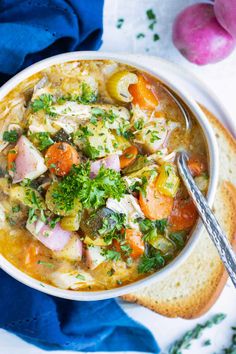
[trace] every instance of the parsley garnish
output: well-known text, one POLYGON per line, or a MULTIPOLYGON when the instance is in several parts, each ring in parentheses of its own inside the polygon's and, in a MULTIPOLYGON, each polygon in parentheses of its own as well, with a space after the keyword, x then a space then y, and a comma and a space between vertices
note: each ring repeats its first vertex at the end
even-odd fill
POLYGON ((156 16, 153 10, 152 9, 148 9, 146 12, 147 16, 149 20, 153 20, 156 19, 156 16))
POLYGON ((54 266, 54 264, 47 262, 39 260, 37 263, 38 264, 43 265, 49 268, 55 267, 54 266))
POLYGON ((80 280, 85 281, 86 279, 84 275, 80 274, 76 275, 76 278, 80 280))
POLYGON ((63 178, 59 183, 53 195, 54 202, 60 205, 65 211, 69 211, 73 209, 75 197, 82 203, 84 208, 92 208, 96 209, 105 204, 106 199, 110 197, 120 200, 126 190, 125 183, 122 179, 119 173, 111 169, 107 169, 102 166, 99 171, 96 177, 92 179, 90 177, 90 163, 82 163, 78 166, 74 166, 68 175, 63 178))
POLYGON ((104 240, 107 244, 111 244, 113 239, 120 239, 121 237, 120 231, 124 226, 126 220, 126 216, 123 214, 116 213, 114 212, 103 219, 102 223, 102 227, 98 230, 99 234, 103 236, 104 240))
POLYGON ((168 224, 167 219, 152 221, 148 219, 144 219, 139 222, 140 229, 144 235, 143 238, 147 242, 152 240, 155 239, 158 234, 164 234, 168 224))
POLYGON ((138 265, 138 272, 141 273, 148 273, 148 272, 156 270, 164 266, 165 264, 165 260, 164 258, 158 250, 155 254, 151 255, 144 255, 142 256, 138 265))
POLYGON ((18 135, 19 136, 17 131, 16 130, 13 130, 9 131, 4 131, 3 136, 3 141, 6 141, 12 143, 16 143, 18 139, 18 135))
POLYGON ((153 36, 153 40, 154 42, 159 40, 160 38, 160 37, 156 32, 153 36))
POLYGON ((14 213, 18 213, 21 209, 20 205, 17 205, 12 207, 12 212, 14 213))
POLYGON ((138 33, 136 36, 137 39, 140 39, 145 37, 145 34, 143 33, 138 33))
POLYGON ((119 29, 123 26, 124 22, 124 19, 123 18, 119 18, 117 21, 116 27, 119 29))
POLYGON ((97 96, 96 94, 92 89, 87 83, 83 82, 81 85, 81 95, 78 99, 79 102, 83 104, 86 104, 95 102, 97 100, 97 96))
POLYGON ((43 94, 41 95, 33 101, 31 105, 33 112, 39 112, 37 111, 43 110, 48 114, 52 116, 55 116, 55 113, 52 111, 53 97, 51 94, 43 94))
POLYGON ((44 150, 48 147, 52 145, 54 142, 51 138, 49 133, 47 132, 39 132, 37 133, 32 133, 30 137, 33 142, 38 148, 40 151, 44 150))
POLYGON ((175 231, 177 232, 173 232, 169 234, 169 238, 174 242, 179 249, 183 248, 185 244, 186 240, 186 232, 184 231, 177 231, 179 232, 175 231))
POLYGON ((119 252, 112 250, 109 249, 105 249, 102 251, 102 255, 105 256, 106 260, 117 261, 121 259, 121 254, 119 252))
POLYGON ((182 354, 182 350, 187 349, 191 346, 191 341, 195 339, 198 339, 202 334, 204 329, 209 328, 213 326, 218 324, 224 320, 226 316, 226 315, 221 313, 215 315, 209 320, 207 321, 203 324, 198 324, 191 330, 186 332, 182 338, 178 340, 169 348, 168 353, 169 354, 182 354))

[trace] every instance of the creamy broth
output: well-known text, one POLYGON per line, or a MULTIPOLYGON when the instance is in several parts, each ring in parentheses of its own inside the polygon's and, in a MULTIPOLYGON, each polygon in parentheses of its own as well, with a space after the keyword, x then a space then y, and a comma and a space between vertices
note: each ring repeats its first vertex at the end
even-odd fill
POLYGON ((101 290, 115 288, 143 278, 164 267, 176 257, 186 244, 197 221, 197 212, 178 174, 176 163, 176 152, 183 147, 189 153, 189 167, 196 182, 204 194, 208 190, 208 165, 206 145, 201 128, 193 116, 191 129, 187 132, 181 111, 160 82, 156 79, 131 67, 111 61, 101 60, 97 61, 76 61, 52 66, 34 75, 21 83, 6 96, 0 104, 0 253, 19 269, 40 281, 65 289, 76 290, 101 290))

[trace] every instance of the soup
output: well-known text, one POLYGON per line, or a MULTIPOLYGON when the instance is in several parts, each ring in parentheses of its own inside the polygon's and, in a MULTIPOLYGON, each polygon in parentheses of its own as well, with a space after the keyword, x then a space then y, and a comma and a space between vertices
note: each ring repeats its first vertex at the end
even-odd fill
POLYGON ((192 116, 191 130, 186 130, 184 118, 179 108, 161 82, 135 68, 107 60, 93 61, 75 61, 52 66, 28 78, 8 94, 0 104, 0 253, 19 269, 36 279, 63 289, 77 290, 105 290, 128 284, 147 276, 164 267, 176 257, 187 242, 197 220, 197 212, 178 174, 176 163, 176 152, 183 147, 189 154, 189 169, 202 192, 206 193, 208 186, 208 167, 206 146, 201 128, 192 116))

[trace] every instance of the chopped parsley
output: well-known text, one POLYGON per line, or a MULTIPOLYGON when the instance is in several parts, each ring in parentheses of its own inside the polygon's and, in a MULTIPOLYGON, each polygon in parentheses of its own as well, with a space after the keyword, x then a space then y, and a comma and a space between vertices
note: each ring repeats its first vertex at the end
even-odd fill
POLYGON ((158 269, 163 267, 165 264, 165 260, 164 258, 159 251, 157 251, 154 253, 149 255, 145 254, 142 256, 138 265, 138 272, 141 273, 147 273, 151 271, 154 271, 158 269))
POLYGON ((37 147, 40 151, 42 151, 46 149, 47 147, 51 146, 54 142, 51 138, 49 133, 47 132, 38 132, 30 135, 30 138, 32 141, 37 147))
POLYGON ((115 239, 119 239, 121 238, 121 234, 120 232, 124 227, 126 220, 126 216, 123 214, 115 213, 115 212, 102 219, 102 226, 98 231, 99 233, 103 238, 106 243, 107 244, 111 244, 114 238, 115 239))
POLYGON ((191 330, 186 332, 181 339, 177 340, 173 345, 172 344, 168 351, 168 354, 181 354, 182 350, 190 348, 192 340, 200 338, 204 330, 204 329, 213 327, 213 326, 218 324, 222 322, 226 317, 226 315, 222 313, 214 315, 211 319, 202 324, 198 324, 191 330))
POLYGON ((148 9, 146 12, 147 18, 150 20, 155 20, 156 18, 156 16, 153 10, 152 9, 148 9))
POLYGON ((115 271, 112 267, 107 273, 108 276, 113 276, 115 272, 115 271))
POLYGON ((160 37, 156 32, 153 36, 153 41, 155 42, 159 40, 160 38, 160 37))
POLYGON ((84 281, 86 280, 85 276, 81 274, 77 274, 76 277, 78 279, 84 281))
POLYGON ((156 141, 160 140, 160 138, 158 134, 160 133, 157 131, 152 131, 150 132, 151 134, 150 142, 153 143, 156 141))
POLYGON ((14 206, 12 207, 12 211, 13 213, 17 213, 21 210, 21 206, 19 205, 14 206))
POLYGON ((121 258, 121 254, 117 251, 109 249, 103 249, 101 254, 104 256, 105 256, 106 260, 115 261, 119 261, 121 258))
POLYGON ((169 238, 174 242, 179 249, 182 249, 184 246, 186 242, 186 231, 177 231, 179 232, 175 231, 177 232, 173 232, 169 234, 169 238))
POLYGON ((122 27, 124 23, 124 19, 123 18, 119 18, 117 21, 116 27, 119 29, 122 28, 122 27))
POLYGON ((15 130, 11 130, 9 131, 4 131, 3 136, 3 141, 6 141, 10 143, 16 143, 18 139, 19 135, 17 131, 15 130))
POLYGON ((39 260, 37 263, 38 264, 43 265, 49 268, 53 268, 54 266, 54 264, 47 262, 39 260))
POLYGON ((53 100, 53 96, 50 94, 42 94, 31 103, 31 107, 33 111, 33 112, 37 112, 41 110, 43 110, 48 114, 52 116, 55 116, 55 114, 52 110, 53 100))
POLYGON ((68 175, 62 178, 52 196, 55 203, 59 204, 62 209, 66 211, 69 211, 73 209, 75 197, 79 200, 84 208, 92 208, 96 209, 101 206, 105 205, 106 199, 110 197, 119 200, 124 194, 126 190, 125 183, 122 179, 119 173, 111 169, 107 169, 102 166, 99 171, 96 177, 92 179, 90 177, 90 163, 81 163, 80 165, 74 166, 68 175))
POLYGON ((137 39, 141 39, 145 37, 145 34, 143 33, 138 33, 136 36, 137 39))
POLYGON ((144 125, 144 121, 142 118, 140 119, 136 121, 135 120, 134 127, 137 131, 138 130, 142 130, 142 129, 144 125))
POLYGON ((96 101, 97 100, 97 96, 95 92, 92 89, 87 83, 83 82, 81 85, 81 96, 77 99, 80 103, 85 104, 92 103, 96 101))

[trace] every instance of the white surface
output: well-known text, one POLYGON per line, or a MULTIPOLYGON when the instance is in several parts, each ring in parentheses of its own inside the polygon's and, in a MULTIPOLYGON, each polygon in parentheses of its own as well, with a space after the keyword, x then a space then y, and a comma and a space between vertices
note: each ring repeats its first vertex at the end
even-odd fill
MULTIPOLYGON (((213 90, 219 100, 226 106, 232 118, 236 116, 235 92, 236 80, 236 52, 231 55, 228 59, 222 62, 211 66, 199 67, 189 63, 176 51, 171 42, 171 25, 176 13, 189 4, 196 2, 191 0, 106 0, 105 7, 105 23, 104 44, 101 50, 108 51, 118 51, 147 54, 146 49, 149 49, 148 54, 160 56, 178 64, 194 73, 213 90), (158 22, 156 29, 161 38, 159 42, 153 42, 151 37, 152 33, 147 29, 147 24, 145 12, 148 8, 153 8, 157 15, 158 22), (122 29, 118 30, 116 26, 117 19, 121 17, 125 19, 124 25, 122 29), (141 32, 146 33, 145 39, 136 40, 136 34, 141 32)), ((191 354, 213 354, 216 350, 218 354, 221 348, 229 344, 231 333, 230 326, 236 324, 236 312, 235 291, 232 287, 228 285, 217 302, 208 314, 204 316, 199 320, 189 321, 178 319, 168 319, 160 316, 144 308, 131 304, 125 304, 124 308, 131 316, 145 325, 152 331, 160 345, 163 349, 186 330, 192 328, 194 324, 200 321, 202 322, 211 315, 219 312, 223 312, 227 314, 227 319, 218 327, 207 332, 201 340, 199 340, 199 345, 185 352, 191 354), (205 348, 201 347, 201 343, 208 338, 214 340, 214 345, 205 348)), ((40 354, 45 352, 27 344, 18 338, 0 329, 0 354, 40 354)), ((206 96, 202 95, 205 103, 214 108, 214 100, 205 102, 206 96)), ((231 130, 236 127, 234 122, 232 125, 233 118, 231 124, 231 130)), ((60 351, 50 352, 59 354, 66 353, 60 351)), ((222 111, 221 117, 224 119, 224 115, 222 111)), ((229 126, 230 122, 225 124, 229 126)), ((194 92, 195 95, 200 93, 194 92)))

